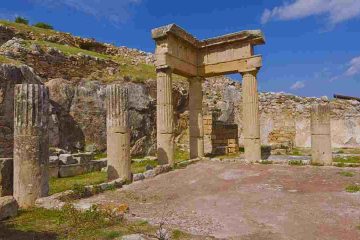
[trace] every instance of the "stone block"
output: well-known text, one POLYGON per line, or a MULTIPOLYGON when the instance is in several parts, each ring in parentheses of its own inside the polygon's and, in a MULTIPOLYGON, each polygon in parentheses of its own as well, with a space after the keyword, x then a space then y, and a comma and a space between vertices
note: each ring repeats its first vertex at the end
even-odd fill
POLYGON ((59 156, 60 164, 63 165, 77 164, 78 163, 76 159, 75 160, 71 154, 60 154, 59 156))
POLYGON ((0 197, 0 221, 16 216, 18 211, 19 206, 14 197, 10 196, 5 196, 7 197, 0 197))
POLYGON ((60 166, 59 171, 59 177, 63 178, 66 177, 70 177, 84 174, 88 172, 90 172, 90 165, 88 164, 73 164, 71 165, 66 165, 60 166))
POLYGON ((49 177, 54 178, 58 178, 59 176, 59 170, 60 166, 49 166, 49 177))
POLYGON ((7 158, 4 158, 0 159, 0 197, 4 196, 8 196, 13 194, 13 159, 7 158))
POLYGON ((60 163, 59 157, 57 156, 50 156, 49 159, 49 167, 52 166, 58 166, 60 163))
POLYGON ((87 163, 94 159, 94 154, 89 152, 85 152, 87 153, 80 153, 72 154, 73 158, 77 160, 78 163, 83 164, 87 163))

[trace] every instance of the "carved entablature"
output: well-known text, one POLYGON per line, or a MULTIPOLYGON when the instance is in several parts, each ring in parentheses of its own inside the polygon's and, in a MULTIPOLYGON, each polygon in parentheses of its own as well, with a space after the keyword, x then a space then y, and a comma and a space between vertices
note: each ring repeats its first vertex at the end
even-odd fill
POLYGON ((195 76, 206 77, 233 73, 244 72, 259 69, 263 63, 260 55, 254 55, 253 46, 266 43, 261 30, 250 30, 233 33, 221 36, 200 41, 175 24, 172 24, 158 28, 152 30, 152 36, 156 43, 156 67, 161 68, 168 67, 172 68, 174 73, 187 77, 191 77, 195 76))

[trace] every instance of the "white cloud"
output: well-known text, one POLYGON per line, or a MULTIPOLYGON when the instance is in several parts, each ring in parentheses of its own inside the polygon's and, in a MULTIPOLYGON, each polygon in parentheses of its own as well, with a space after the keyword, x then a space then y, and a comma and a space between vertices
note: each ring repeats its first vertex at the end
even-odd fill
POLYGON ((261 21, 264 24, 272 20, 290 20, 299 19, 311 16, 323 15, 327 17, 327 22, 332 25, 355 18, 360 16, 360 0, 294 0, 290 3, 285 3, 281 6, 277 6, 271 10, 265 9, 262 16, 261 21))
POLYGON ((98 18, 105 18, 114 23, 114 24, 118 24, 125 23, 129 19, 130 15, 130 8, 141 3, 142 0, 29 0, 36 4, 40 4, 48 7, 52 7, 64 6, 74 10, 82 12, 86 14, 91 15, 98 18))
POLYGON ((305 87, 305 83, 302 81, 296 81, 290 88, 290 89, 295 90, 301 89, 305 87))
POLYGON ((358 57, 356 57, 352 59, 348 65, 349 65, 349 66, 344 75, 347 76, 351 76, 349 77, 354 76, 360 74, 360 56, 358 57))

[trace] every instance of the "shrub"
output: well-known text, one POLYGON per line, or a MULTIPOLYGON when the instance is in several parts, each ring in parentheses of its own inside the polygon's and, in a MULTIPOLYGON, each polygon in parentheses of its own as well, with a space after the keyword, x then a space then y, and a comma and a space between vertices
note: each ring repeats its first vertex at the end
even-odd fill
POLYGON ((352 193, 360 192, 360 185, 350 185, 346 187, 346 191, 352 193))
POLYGON ((15 20, 16 23, 19 23, 27 25, 29 24, 29 20, 25 19, 27 18, 20 17, 16 17, 15 20))
POLYGON ((35 24, 32 26, 40 28, 53 30, 54 29, 53 26, 52 26, 46 23, 40 22, 35 24))

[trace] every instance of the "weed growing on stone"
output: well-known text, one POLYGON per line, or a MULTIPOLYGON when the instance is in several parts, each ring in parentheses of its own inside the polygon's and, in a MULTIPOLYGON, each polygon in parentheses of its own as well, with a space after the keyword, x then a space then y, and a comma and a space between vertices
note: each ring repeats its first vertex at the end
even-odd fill
POLYGON ((318 163, 311 163, 312 166, 324 166, 324 164, 318 163))
POLYGON ((273 164, 273 161, 265 160, 263 160, 258 163, 262 164, 266 164, 265 165, 269 164, 273 164))
POLYGON ((352 193, 359 192, 360 192, 360 185, 351 185, 347 186, 345 190, 348 192, 352 193))
POLYGON ((341 163, 360 163, 360 156, 354 156, 342 157, 338 156, 333 159, 334 162, 341 163))
POLYGON ((305 164, 300 160, 290 160, 288 163, 289 165, 294 166, 302 166, 305 164))
POLYGON ((343 171, 338 173, 342 176, 349 177, 353 177, 355 174, 352 172, 343 171))

